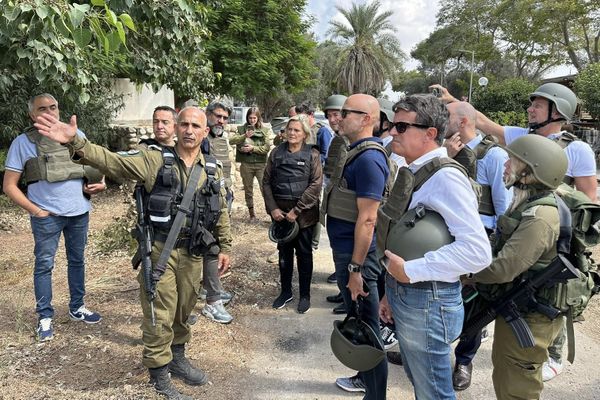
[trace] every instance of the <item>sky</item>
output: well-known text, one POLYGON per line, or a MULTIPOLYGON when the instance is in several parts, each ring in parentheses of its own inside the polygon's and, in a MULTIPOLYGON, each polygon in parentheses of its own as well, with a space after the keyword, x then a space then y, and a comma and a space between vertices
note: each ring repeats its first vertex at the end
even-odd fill
MULTIPOLYGON (((382 11, 393 10, 394 14, 391 19, 396 27, 396 34, 401 44, 403 51, 410 57, 410 51, 421 41, 427 38, 435 28, 436 16, 440 7, 438 0, 380 0, 382 11)), ((336 0, 332 1, 322 0, 308 0, 307 13, 313 16, 316 20, 313 30, 319 41, 327 39, 326 33, 329 28, 329 21, 333 19, 344 20, 336 9, 336 5, 346 9, 350 8, 353 0, 336 0)), ((575 70, 562 65, 547 73, 545 77, 552 77, 567 74, 575 70)), ((417 68, 419 63, 415 60, 409 57, 404 67, 408 70, 417 68)), ((362 2, 366 0, 356 0, 362 2)))

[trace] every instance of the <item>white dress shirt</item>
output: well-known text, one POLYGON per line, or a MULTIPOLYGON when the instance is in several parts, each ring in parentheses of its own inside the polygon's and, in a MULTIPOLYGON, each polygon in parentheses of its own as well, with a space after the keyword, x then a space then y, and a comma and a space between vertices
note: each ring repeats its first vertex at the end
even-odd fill
MULTIPOLYGON (((462 172, 455 168, 447 167, 439 170, 417 191, 413 193, 409 209, 413 209, 419 204, 440 214, 447 224, 450 234, 455 237, 455 241, 434 251, 427 252, 422 258, 406 261, 404 269, 411 282, 430 281, 456 282, 461 275, 478 272, 490 265, 492 260, 491 247, 483 225, 478 213, 477 199, 468 179, 462 172)), ((445 148, 441 147, 423 155, 408 166, 413 173, 435 157, 447 157, 447 152, 445 148)))

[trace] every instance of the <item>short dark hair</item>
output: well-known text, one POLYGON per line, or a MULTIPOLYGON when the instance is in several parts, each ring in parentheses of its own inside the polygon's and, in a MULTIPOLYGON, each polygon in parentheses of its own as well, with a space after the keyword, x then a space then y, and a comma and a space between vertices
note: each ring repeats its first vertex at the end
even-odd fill
POLYGON ((407 112, 416 112, 415 123, 436 128, 437 132, 436 141, 438 145, 442 145, 445 135, 449 118, 449 113, 445 105, 435 96, 428 94, 415 94, 406 97, 397 102, 393 108, 394 113, 400 110, 407 112))
POLYGON ((301 114, 312 115, 315 113, 316 109, 312 103, 308 101, 305 101, 300 104, 295 106, 295 109, 296 113, 301 114))
POLYGON ((171 107, 167 106, 159 106, 155 108, 153 112, 153 119, 155 114, 158 111, 164 111, 171 112, 173 116, 173 120, 176 121, 177 119, 177 114, 176 110, 171 107))

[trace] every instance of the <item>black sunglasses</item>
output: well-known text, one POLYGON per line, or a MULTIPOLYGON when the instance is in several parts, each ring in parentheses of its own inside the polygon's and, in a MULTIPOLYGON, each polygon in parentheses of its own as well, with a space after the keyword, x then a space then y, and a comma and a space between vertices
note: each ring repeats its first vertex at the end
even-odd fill
POLYGON ((398 134, 400 134, 405 133, 408 127, 410 126, 422 129, 427 129, 431 127, 429 126, 420 124, 405 122, 400 121, 402 122, 393 122, 392 124, 393 128, 395 128, 398 134))
POLYGON ((341 113, 342 118, 346 118, 348 114, 353 113, 364 115, 367 115, 368 113, 363 111, 348 109, 343 109, 342 108, 341 113))

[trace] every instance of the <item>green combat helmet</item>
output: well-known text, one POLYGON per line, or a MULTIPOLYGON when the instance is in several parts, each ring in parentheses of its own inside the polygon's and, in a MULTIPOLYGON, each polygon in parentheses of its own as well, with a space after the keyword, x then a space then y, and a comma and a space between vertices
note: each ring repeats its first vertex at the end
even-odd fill
MULTIPOLYGON (((372 369, 385 359, 385 352, 380 338, 367 323, 356 317, 356 311, 351 311, 343 321, 338 320, 334 322, 334 328, 331 335, 330 341, 331 349, 338 360, 347 367, 359 371, 366 371, 372 369)), ((356 307, 350 307, 355 310, 356 307)))
MULTIPOLYGON (((430 210, 419 204, 414 208, 406 212, 394 225, 390 230, 386 240, 385 247, 393 253, 401 257, 406 261, 416 259, 423 257, 425 253, 437 250, 443 246, 452 243, 455 239, 450 233, 446 223, 441 215, 434 211, 430 210)), ((379 253, 380 262, 386 266, 387 257, 379 253)))
POLYGON ((323 110, 326 114, 328 109, 329 110, 334 110, 341 111, 342 108, 347 98, 346 96, 337 94, 335 95, 329 96, 326 100, 323 110))
POLYGON ((552 107, 549 107, 548 114, 548 118, 543 122, 529 125, 531 130, 536 130, 552 122, 563 120, 569 121, 573 116, 577 107, 577 97, 569 88, 561 84, 555 83, 545 83, 537 88, 534 92, 529 95, 531 102, 537 97, 544 98, 555 105, 557 112, 564 118, 556 119, 552 119, 552 107))
POLYGON ((281 221, 277 221, 273 220, 269 230, 269 239, 274 242, 278 244, 282 244, 287 243, 294 239, 297 235, 299 231, 299 224, 295 221, 292 223, 285 219, 281 221))
POLYGON ((383 98, 377 98, 378 104, 379 102, 380 112, 384 114, 389 122, 393 122, 394 116, 393 106, 394 106, 393 102, 387 99, 383 98))
POLYGON ((103 175, 100 171, 95 168, 92 167, 87 165, 84 165, 84 179, 87 184, 94 184, 99 183, 102 181, 103 175))
POLYGON ((504 148, 509 154, 527 165, 536 179, 541 183, 551 189, 557 188, 562 182, 566 172, 568 163, 566 155, 564 151, 558 144, 551 140, 542 136, 530 134, 520 137, 512 142, 504 148))

